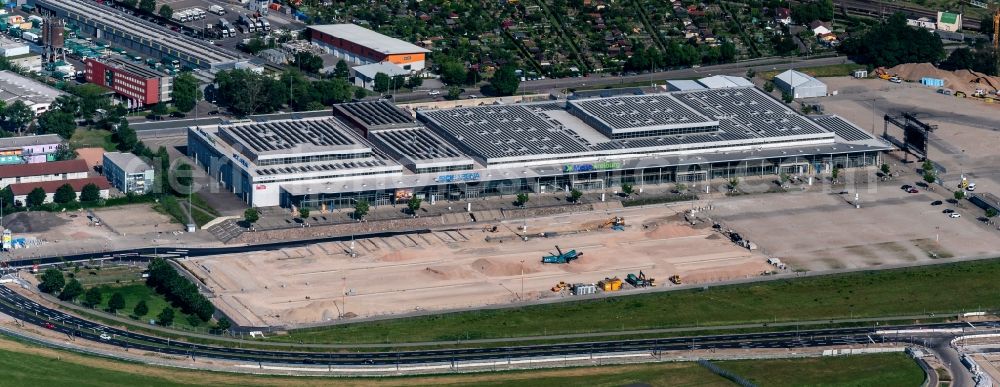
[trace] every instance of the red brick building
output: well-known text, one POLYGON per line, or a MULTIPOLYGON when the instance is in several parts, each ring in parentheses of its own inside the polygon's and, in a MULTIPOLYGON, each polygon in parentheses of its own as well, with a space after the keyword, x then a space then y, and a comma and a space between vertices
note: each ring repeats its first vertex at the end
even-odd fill
POLYGON ((144 66, 117 59, 102 60, 90 58, 86 60, 85 76, 88 82, 102 86, 115 92, 126 100, 134 107, 150 105, 171 100, 172 88, 172 77, 144 66))

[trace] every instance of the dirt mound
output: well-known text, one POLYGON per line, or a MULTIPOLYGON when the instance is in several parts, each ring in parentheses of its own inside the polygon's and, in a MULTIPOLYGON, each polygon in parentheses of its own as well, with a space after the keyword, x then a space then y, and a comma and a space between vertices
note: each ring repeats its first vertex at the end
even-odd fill
POLYGON ((3 217, 3 226, 16 233, 36 233, 45 232, 69 222, 67 219, 60 218, 57 214, 46 212, 21 212, 9 215, 3 217))
POLYGON ((898 65, 886 71, 890 74, 895 74, 906 81, 915 82, 920 82, 921 78, 926 77, 936 78, 944 80, 944 87, 957 91, 961 91, 970 95, 980 89, 990 92, 996 92, 1000 86, 1000 77, 994 77, 968 70, 964 70, 948 71, 939 69, 929 63, 910 63, 898 65))
MULTIPOLYGON (((519 262, 499 262, 489 259, 482 258, 475 261, 470 265, 472 269, 488 276, 508 276, 519 275, 521 274, 522 266, 519 262)), ((523 264, 524 274, 533 273, 537 271, 527 264, 523 264)))

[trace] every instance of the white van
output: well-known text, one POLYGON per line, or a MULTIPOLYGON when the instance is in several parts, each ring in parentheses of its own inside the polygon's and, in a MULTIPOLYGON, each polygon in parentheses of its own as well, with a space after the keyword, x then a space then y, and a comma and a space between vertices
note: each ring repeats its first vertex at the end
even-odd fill
POLYGON ((969 183, 966 189, 969 191, 975 191, 976 185, 975 183, 969 183))

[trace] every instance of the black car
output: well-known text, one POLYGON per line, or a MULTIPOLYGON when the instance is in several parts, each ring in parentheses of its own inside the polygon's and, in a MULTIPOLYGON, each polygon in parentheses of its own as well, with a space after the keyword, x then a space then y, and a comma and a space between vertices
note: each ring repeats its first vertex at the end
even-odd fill
POLYGON ((177 111, 170 113, 170 117, 177 118, 185 118, 186 116, 187 115, 181 112, 175 112, 177 111))
POLYGON ((217 115, 221 113, 217 110, 213 110, 206 113, 209 115, 217 115))
POLYGON ((953 213, 956 211, 952 209, 946 209, 941 212, 947 214, 953 213))
POLYGON ((902 185, 900 188, 905 191, 910 189, 911 188, 913 187, 910 185, 902 185))
POLYGON ((943 203, 942 201, 938 200, 931 202, 932 207, 933 206, 942 205, 943 203))

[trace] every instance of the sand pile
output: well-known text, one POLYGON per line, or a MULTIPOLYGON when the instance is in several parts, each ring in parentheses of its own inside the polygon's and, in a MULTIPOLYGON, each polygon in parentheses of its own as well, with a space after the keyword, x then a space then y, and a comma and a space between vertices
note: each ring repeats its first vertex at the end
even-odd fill
POLYGON ((904 80, 914 82, 920 82, 921 78, 928 77, 941 79, 945 81, 945 87, 957 91, 961 91, 970 95, 978 89, 982 89, 991 92, 997 91, 1000 86, 1000 77, 995 77, 967 70, 948 71, 939 69, 929 63, 910 63, 898 65, 886 71, 890 74, 895 74, 904 80))

